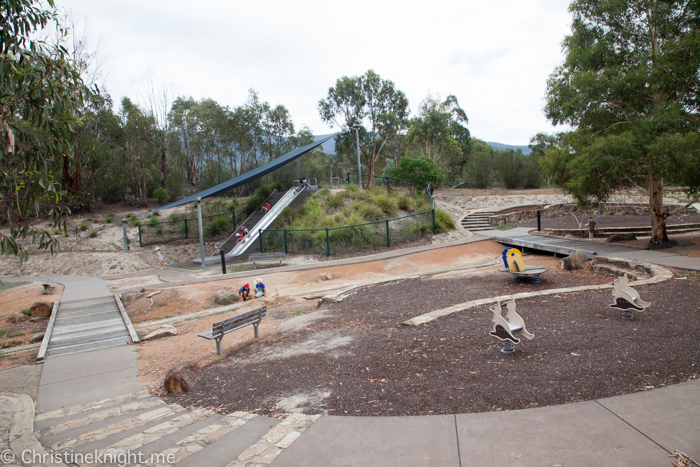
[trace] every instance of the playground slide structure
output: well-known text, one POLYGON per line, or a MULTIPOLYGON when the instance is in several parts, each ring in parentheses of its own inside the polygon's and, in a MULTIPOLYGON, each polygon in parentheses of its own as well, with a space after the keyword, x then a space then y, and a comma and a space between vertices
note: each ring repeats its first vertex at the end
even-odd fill
MULTIPOLYGON (((306 187, 299 190, 295 187, 288 190, 281 199, 274 204, 271 208, 258 222, 254 227, 249 229, 249 234, 229 252, 226 252, 225 257, 227 261, 247 259, 248 254, 258 245, 259 232, 269 228, 283 210, 301 196, 305 192, 313 189, 306 187)), ((212 264, 219 263, 222 259, 218 256, 205 257, 205 264, 212 264)), ((196 264, 201 264, 201 257, 193 260, 196 264)))

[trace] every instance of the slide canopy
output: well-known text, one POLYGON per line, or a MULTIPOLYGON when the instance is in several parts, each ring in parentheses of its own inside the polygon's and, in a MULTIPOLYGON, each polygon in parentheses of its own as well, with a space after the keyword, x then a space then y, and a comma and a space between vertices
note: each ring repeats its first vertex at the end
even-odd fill
POLYGON ((185 198, 142 214, 138 216, 148 215, 164 209, 175 207, 192 202, 195 202, 198 197, 205 198, 218 195, 237 187, 244 185, 265 175, 297 159, 306 153, 314 149, 335 136, 336 135, 331 135, 313 143, 296 149, 282 156, 230 180, 217 185, 185 198))

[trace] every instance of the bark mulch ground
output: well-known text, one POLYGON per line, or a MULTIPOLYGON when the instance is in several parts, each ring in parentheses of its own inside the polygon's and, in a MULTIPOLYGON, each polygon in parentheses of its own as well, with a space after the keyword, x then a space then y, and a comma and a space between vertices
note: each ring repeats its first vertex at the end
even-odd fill
POLYGON ((697 378, 700 365, 700 349, 696 337, 700 329, 700 275, 683 271, 687 278, 637 288, 642 298, 653 303, 645 312, 636 312, 634 320, 622 320, 619 311, 607 307, 611 300, 611 291, 589 291, 517 300, 517 309, 535 340, 521 342, 512 356, 500 353, 501 342, 489 336, 491 313, 486 306, 459 312, 421 326, 406 328, 399 326, 404 320, 435 309, 478 298, 525 291, 610 282, 612 277, 590 272, 549 270, 540 284, 510 282, 507 275, 491 271, 437 279, 412 280, 368 288, 326 308, 293 316, 275 334, 230 351, 225 361, 205 368, 205 377, 185 396, 168 395, 165 399, 187 406, 205 406, 225 411, 246 410, 266 414, 296 410, 307 412, 354 416, 420 415, 494 411, 560 404, 619 395, 697 378))

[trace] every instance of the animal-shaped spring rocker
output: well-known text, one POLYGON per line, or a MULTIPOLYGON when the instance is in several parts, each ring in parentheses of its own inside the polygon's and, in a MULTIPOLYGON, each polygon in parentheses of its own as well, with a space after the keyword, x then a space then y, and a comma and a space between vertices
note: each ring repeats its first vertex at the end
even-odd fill
POLYGON ((503 341, 503 346, 500 351, 507 354, 511 354, 515 352, 515 344, 519 344, 522 337, 529 340, 533 339, 534 335, 528 332, 525 326, 524 320, 516 312, 516 302, 512 299, 505 304, 501 305, 500 301, 489 309, 493 312, 492 325, 492 330, 488 333, 492 336, 503 341), (501 314, 501 308, 506 306, 508 311, 505 320, 501 314))
POLYGON ((612 296, 613 294, 614 303, 607 305, 611 308, 616 308, 622 310, 622 319, 633 319, 635 310, 642 311, 652 304, 649 302, 642 301, 637 291, 630 287, 628 279, 626 275, 619 277, 612 282, 613 288, 612 296))

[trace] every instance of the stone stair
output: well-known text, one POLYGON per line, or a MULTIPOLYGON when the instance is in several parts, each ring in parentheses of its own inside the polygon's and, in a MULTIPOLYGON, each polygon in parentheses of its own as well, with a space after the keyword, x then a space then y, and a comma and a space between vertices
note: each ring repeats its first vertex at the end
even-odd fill
POLYGON ((647 266, 633 260, 629 260, 618 258, 609 258, 597 256, 592 267, 594 271, 621 277, 627 275, 630 281, 635 281, 647 278, 653 276, 653 271, 647 266))
POLYGON ((176 404, 169 404, 144 391, 78 406, 36 414, 34 421, 34 432, 37 439, 55 459, 80 467, 122 464, 148 466, 179 466, 235 467, 267 465, 298 438, 319 416, 294 413, 274 418, 243 411, 226 414, 220 414, 208 409, 186 409, 176 404))
POLYGON ((473 231, 478 231, 489 230, 493 229, 489 222, 489 217, 494 215, 496 211, 490 210, 481 210, 470 213, 461 220, 461 224, 466 230, 473 231))

